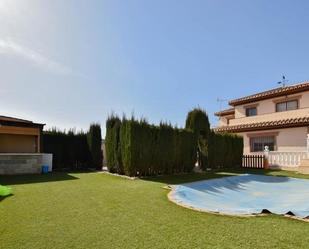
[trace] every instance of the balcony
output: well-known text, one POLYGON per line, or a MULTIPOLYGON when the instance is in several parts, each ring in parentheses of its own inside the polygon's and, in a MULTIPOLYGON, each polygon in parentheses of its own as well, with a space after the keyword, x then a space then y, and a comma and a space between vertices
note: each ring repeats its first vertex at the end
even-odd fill
POLYGON ((301 117, 308 117, 309 115, 309 108, 303 108, 295 110, 280 112, 276 112, 247 117, 238 118, 230 120, 228 126, 238 125, 245 124, 250 124, 254 123, 271 121, 285 119, 301 117))

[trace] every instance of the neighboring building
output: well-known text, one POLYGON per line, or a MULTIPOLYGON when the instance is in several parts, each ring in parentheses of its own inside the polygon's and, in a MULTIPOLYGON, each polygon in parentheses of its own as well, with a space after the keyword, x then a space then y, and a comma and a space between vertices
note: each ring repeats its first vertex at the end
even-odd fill
POLYGON ((0 116, 0 153, 40 153, 42 144, 41 140, 42 136, 42 132, 44 124, 33 123, 32 121, 26 120, 10 117, 4 116, 0 116))
POLYGON ((49 171, 52 171, 52 154, 46 154, 42 153, 42 131, 45 124, 40 124, 27 120, 4 116, 0 116, 0 175, 17 174, 41 173, 43 165, 48 166, 49 171))
POLYGON ((217 132, 230 132, 240 134, 244 139, 244 154, 258 153, 263 151, 266 145, 271 151, 286 152, 306 152, 307 142, 307 138, 309 123, 309 82, 305 82, 299 84, 282 87, 240 98, 232 100, 228 103, 232 108, 215 113, 219 118, 219 124, 214 130, 217 132))

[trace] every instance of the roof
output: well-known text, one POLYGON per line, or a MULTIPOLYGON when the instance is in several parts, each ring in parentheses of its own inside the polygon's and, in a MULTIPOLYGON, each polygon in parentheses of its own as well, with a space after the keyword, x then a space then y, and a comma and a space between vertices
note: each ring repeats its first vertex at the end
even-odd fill
POLYGON ((236 125, 223 126, 212 129, 216 132, 240 132, 251 131, 262 130, 271 129, 284 128, 297 127, 308 126, 309 124, 309 116, 306 116, 302 117, 298 117, 294 118, 282 119, 272 121, 268 121, 253 123, 251 123, 236 125))
POLYGON ((37 123, 31 122, 33 121, 18 118, 14 117, 11 117, 0 115, 0 124, 7 125, 14 125, 19 126, 17 125, 26 126, 40 126, 42 127, 46 124, 37 123))
POLYGON ((300 83, 288 86, 282 87, 277 88, 262 92, 244 97, 236 99, 229 101, 229 105, 234 106, 253 102, 270 98, 275 97, 284 96, 284 95, 297 93, 305 91, 309 91, 309 82, 304 82, 300 83))
POLYGON ((221 116, 230 115, 235 113, 235 109, 233 108, 228 108, 230 109, 223 110, 215 113, 216 116, 221 116))
POLYGON ((29 123, 33 123, 32 121, 21 119, 13 117, 4 116, 0 115, 0 121, 7 121, 18 122, 29 123))

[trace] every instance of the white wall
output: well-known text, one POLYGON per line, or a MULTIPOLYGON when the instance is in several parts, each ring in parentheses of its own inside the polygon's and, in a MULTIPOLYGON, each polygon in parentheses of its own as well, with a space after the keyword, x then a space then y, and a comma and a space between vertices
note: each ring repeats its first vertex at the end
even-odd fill
MULTIPOLYGON (((235 106, 235 119, 239 118, 243 118, 246 117, 245 110, 244 106, 249 106, 251 105, 258 104, 257 109, 257 115, 262 115, 276 112, 276 104, 273 102, 284 98, 284 96, 280 96, 282 97, 273 98, 265 100, 255 102, 242 105, 235 106)), ((302 96, 299 100, 299 109, 305 108, 309 108, 309 91, 306 91, 306 92, 289 95, 287 95, 288 98, 298 96, 302 96)))

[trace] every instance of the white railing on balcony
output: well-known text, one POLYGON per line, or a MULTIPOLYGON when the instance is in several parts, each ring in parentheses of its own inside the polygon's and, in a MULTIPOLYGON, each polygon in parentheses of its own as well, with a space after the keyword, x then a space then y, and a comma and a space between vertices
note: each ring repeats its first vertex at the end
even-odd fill
POLYGON ((268 160, 269 166, 278 167, 298 167, 300 164, 301 160, 306 159, 308 158, 308 154, 306 151, 294 152, 286 152, 274 151, 270 151, 267 156, 268 158, 268 160))

